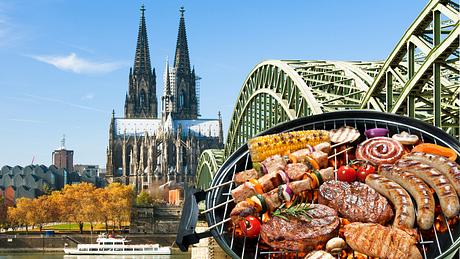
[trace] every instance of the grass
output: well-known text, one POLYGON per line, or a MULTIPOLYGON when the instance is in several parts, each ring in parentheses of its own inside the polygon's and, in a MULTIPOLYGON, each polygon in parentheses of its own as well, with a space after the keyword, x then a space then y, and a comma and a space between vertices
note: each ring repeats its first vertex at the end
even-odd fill
MULTIPOLYGON (((59 224, 44 226, 41 231, 49 230, 53 230, 56 232, 72 232, 79 233, 80 229, 79 230, 79 225, 76 223, 57 223, 59 224)), ((106 231, 105 224, 101 223, 98 223, 93 225, 93 232, 104 232, 106 231)), ((91 232, 91 227, 89 223, 84 223, 83 227, 83 231, 87 233, 91 232)), ((30 226, 29 227, 29 232, 31 233, 35 233, 40 231, 39 227, 35 226, 32 230, 30 226)), ((14 233, 26 233, 25 229, 23 230, 19 230, 14 233)), ((108 226, 108 230, 110 231, 112 230, 112 226, 110 223, 108 226)), ((116 225, 114 230, 119 231, 118 225, 117 227, 116 225)), ((125 228, 128 226, 122 226, 125 228)))
MULTIPOLYGON (((48 226, 43 227, 43 230, 47 230, 64 231, 79 231, 79 225, 75 223, 62 223, 64 224, 60 224, 48 226)), ((103 224, 97 224, 93 225, 93 231, 105 230, 105 225, 103 224)), ((90 224, 88 223, 84 223, 83 227, 83 231, 90 231, 91 229, 90 224)), ((109 228, 110 230, 110 225, 109 228)))

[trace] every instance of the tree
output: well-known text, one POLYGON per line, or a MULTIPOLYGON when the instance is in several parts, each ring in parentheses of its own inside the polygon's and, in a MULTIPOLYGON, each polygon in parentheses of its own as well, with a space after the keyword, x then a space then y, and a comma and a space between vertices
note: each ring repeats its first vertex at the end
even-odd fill
POLYGON ((63 217, 71 222, 75 222, 79 225, 80 233, 83 233, 83 224, 87 219, 87 214, 88 210, 87 208, 92 202, 92 196, 94 192, 95 188, 93 184, 87 183, 79 183, 81 184, 66 185, 62 193, 63 197, 62 198, 63 212, 63 217))
POLYGON ((141 206, 145 206, 153 204, 153 198, 150 194, 143 190, 136 198, 136 205, 141 206))
POLYGON ((110 219, 111 214, 109 213, 110 205, 109 193, 107 188, 100 188, 95 190, 95 197, 97 200, 99 205, 96 209, 98 217, 100 221, 105 223, 106 232, 108 232, 108 222, 111 218, 110 219))
POLYGON ((123 221, 129 221, 130 217, 131 210, 134 197, 134 191, 132 186, 128 185, 123 185, 119 183, 112 183, 106 187, 108 194, 109 200, 107 204, 107 211, 110 217, 113 221, 113 223, 118 223, 120 229, 123 221))
POLYGON ((28 233, 28 227, 34 224, 34 213, 32 204, 32 200, 28 198, 20 198, 16 200, 16 206, 9 209, 8 212, 8 221, 9 221, 11 225, 21 226, 25 226, 27 235, 28 233))

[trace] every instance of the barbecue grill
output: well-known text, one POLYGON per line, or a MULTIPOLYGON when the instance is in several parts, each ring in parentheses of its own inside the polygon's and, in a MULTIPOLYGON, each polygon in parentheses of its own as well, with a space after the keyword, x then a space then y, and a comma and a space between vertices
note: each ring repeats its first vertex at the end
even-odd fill
MULTIPOLYGON (((235 205, 232 201, 231 190, 236 187, 231 181, 236 173, 253 167, 247 145, 243 145, 229 157, 216 174, 209 188, 204 190, 191 189, 186 195, 179 231, 176 242, 182 251, 186 251, 191 244, 198 243, 200 238, 213 236, 225 252, 233 258, 288 257, 298 258, 298 251, 275 250, 260 246, 258 238, 247 238, 236 235, 229 218, 230 212, 235 205), (205 200, 206 209, 204 214, 209 227, 207 231, 200 233, 195 233, 195 228, 199 215, 198 202, 205 200)), ((368 128, 383 127, 390 131, 389 136, 404 131, 417 135, 423 142, 433 143, 452 148, 460 155, 460 143, 445 132, 433 126, 418 120, 397 115, 371 111, 339 111, 319 115, 315 115, 286 122, 265 131, 261 135, 298 130, 323 129, 328 130, 345 126, 351 126, 358 129, 362 133, 368 128)), ((428 235, 419 231, 420 236, 419 245, 422 249, 422 257, 427 258, 444 258, 449 255, 454 255, 459 259, 458 250, 460 243, 460 224, 449 225, 446 218, 442 214, 442 220, 447 226, 447 230, 441 233, 433 226, 433 235, 428 235)), ((366 138, 362 135, 358 142, 366 138)), ((460 158, 455 162, 460 163, 460 158)), ((332 150, 332 154, 337 151, 332 150)), ((348 155, 344 156, 348 159, 348 155)))

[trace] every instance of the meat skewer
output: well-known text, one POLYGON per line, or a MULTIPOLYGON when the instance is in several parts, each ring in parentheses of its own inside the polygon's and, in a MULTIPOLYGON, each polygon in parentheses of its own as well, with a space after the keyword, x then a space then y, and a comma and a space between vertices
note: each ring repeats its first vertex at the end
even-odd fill
MULTIPOLYGON (((280 184, 288 182, 290 177, 284 170, 284 168, 274 172, 264 175, 258 179, 253 178, 239 186, 230 192, 231 194, 236 203, 237 203, 247 198, 259 193, 260 194, 265 193, 279 186, 280 184)), ((312 165, 313 164, 324 164, 323 160, 327 160, 328 158, 326 153, 317 150, 317 156, 313 158, 309 157, 310 165, 314 168, 304 167, 303 169, 307 171, 300 172, 300 176, 296 173, 295 179, 301 178, 305 176, 314 172, 313 168, 318 170, 319 169, 318 165, 312 165)), ((288 173, 293 171, 290 165, 288 173)), ((293 172, 290 176, 294 176, 293 172)), ((314 175, 313 178, 318 177, 314 175)))
MULTIPOLYGON (((289 201, 293 196, 288 193, 286 196, 287 188, 291 190, 292 194, 296 194, 316 188, 318 184, 315 179, 310 176, 306 179, 292 182, 278 186, 279 187, 266 193, 261 194, 257 194, 251 197, 241 201, 236 204, 235 208, 231 211, 230 216, 235 224, 241 218, 243 218, 250 215, 257 216, 261 213, 268 211, 272 212, 282 205, 285 201, 289 201)), ((320 170, 319 174, 324 181, 332 180, 334 176, 334 172, 332 167, 320 170)))
MULTIPOLYGON (((218 185, 210 187, 204 191, 207 192, 214 189, 230 184, 235 183, 238 185, 244 184, 246 182, 252 179, 257 179, 264 175, 263 171, 267 172, 269 171, 260 165, 264 162, 259 163, 255 163, 256 168, 245 170, 235 174, 234 179, 218 185)), ((330 152, 331 144, 327 142, 323 142, 315 146, 314 149, 317 151, 314 151, 314 158, 308 160, 304 157, 301 157, 301 160, 305 162, 305 164, 311 168, 315 167, 311 163, 321 164, 325 168, 328 160, 353 148, 352 147, 348 148, 337 153, 327 157, 326 153, 330 152)), ((290 166, 287 164, 286 157, 282 157, 278 155, 273 156, 266 159, 270 159, 270 172, 273 172, 274 169, 282 170, 285 168, 282 166, 290 166), (272 162, 276 161, 280 164, 278 165, 272 162)), ((338 144, 344 144, 343 142, 338 144)))

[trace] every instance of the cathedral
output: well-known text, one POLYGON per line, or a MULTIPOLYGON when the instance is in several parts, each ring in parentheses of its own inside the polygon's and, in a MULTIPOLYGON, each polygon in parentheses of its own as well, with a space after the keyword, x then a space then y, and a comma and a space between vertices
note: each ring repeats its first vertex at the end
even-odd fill
POLYGON ((180 17, 176 48, 173 66, 166 62, 163 81, 164 88, 161 100, 161 111, 158 115, 158 98, 156 92, 156 71, 151 66, 146 24, 144 15, 145 9, 142 4, 140 22, 134 61, 134 65, 129 72, 129 83, 124 106, 124 117, 117 117, 113 111, 109 131, 109 141, 107 151, 107 170, 106 177, 109 182, 120 182, 126 184, 133 184, 138 192, 145 189, 151 190, 164 183, 181 183, 189 181, 194 176, 197 166, 199 155, 203 150, 213 148, 223 148, 223 139, 222 120, 219 112, 217 119, 199 119, 199 100, 197 92, 197 82, 199 78, 190 64, 184 14, 184 8, 180 8, 180 17))

